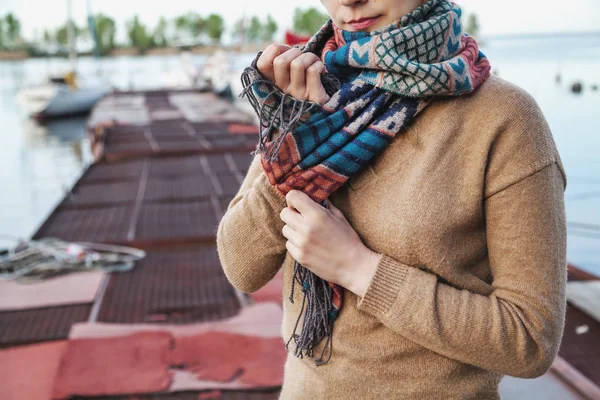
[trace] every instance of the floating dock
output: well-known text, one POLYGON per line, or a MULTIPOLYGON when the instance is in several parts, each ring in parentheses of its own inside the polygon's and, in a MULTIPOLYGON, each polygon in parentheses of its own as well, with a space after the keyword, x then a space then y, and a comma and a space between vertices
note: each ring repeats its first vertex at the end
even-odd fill
MULTIPOLYGON (((66 241, 91 242, 138 247, 148 253, 131 272, 107 274, 92 303, 54 306, 0 311, 0 361, 4 350, 43 351, 42 346, 49 343, 68 343, 62 354, 61 369, 66 361, 74 326, 124 326, 140 325, 198 327, 214 322, 227 321, 241 314, 241 310, 260 303, 281 305, 271 301, 281 299, 281 284, 280 276, 263 290, 249 296, 238 291, 229 284, 219 263, 215 242, 218 223, 245 176, 258 138, 258 130, 249 116, 235 109, 231 103, 212 94, 192 91, 119 92, 106 98, 94 108, 88 124, 89 136, 94 162, 81 176, 69 192, 34 234, 33 239, 55 237, 66 241)), ((224 399, 274 399, 278 398, 283 368, 283 362, 272 362, 262 373, 279 376, 274 384, 254 377, 255 385, 243 371, 238 378, 213 382, 214 389, 194 390, 212 386, 209 382, 185 377, 184 385, 178 370, 161 393, 161 399, 215 398, 224 399)), ((100 391, 92 388, 90 393, 68 392, 88 399, 98 395, 121 399, 136 394, 136 399, 153 398, 157 393, 112 393, 109 385, 100 391)), ((271 323, 279 337, 281 309, 271 323)), ((281 354, 282 340, 278 339, 275 352, 281 354)), ((226 351, 221 362, 226 364, 228 355, 226 351)))

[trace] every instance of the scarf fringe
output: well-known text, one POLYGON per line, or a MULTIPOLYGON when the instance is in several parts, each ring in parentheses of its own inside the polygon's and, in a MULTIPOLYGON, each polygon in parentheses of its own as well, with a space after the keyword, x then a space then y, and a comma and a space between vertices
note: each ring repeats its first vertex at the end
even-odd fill
POLYGON ((332 344, 333 322, 337 316, 337 311, 332 303, 332 289, 327 281, 323 280, 294 260, 294 273, 292 279, 292 287, 289 299, 292 304, 293 302, 294 289, 296 282, 300 285, 303 293, 303 300, 301 310, 299 314, 292 334, 286 345, 286 350, 291 340, 294 339, 295 345, 295 356, 301 358, 305 355, 314 359, 314 351, 316 346, 327 336, 327 339, 319 357, 314 360, 317 366, 327 363, 331 357, 332 353, 332 344), (302 329, 300 335, 296 334, 299 322, 303 315, 304 316, 302 329), (327 359, 323 361, 323 356, 329 344, 329 351, 327 359))
MULTIPOLYGON (((264 159, 269 162, 273 162, 277 160, 280 148, 286 136, 296 128, 303 116, 321 105, 315 102, 307 100, 299 100, 281 90, 276 84, 262 76, 256 67, 256 63, 263 52, 259 52, 251 66, 246 68, 241 75, 242 91, 237 97, 241 98, 246 97, 259 118, 260 133, 257 148, 252 154, 263 154, 264 159), (268 87, 268 93, 264 99, 258 100, 253 90, 254 85, 261 85, 268 87), (272 98, 278 103, 274 108, 269 102, 272 98), (280 133, 276 139, 272 137, 275 132, 280 133), (273 142, 267 149, 267 143, 274 141, 273 142)), ((327 73, 321 76, 321 81, 327 94, 331 96, 338 91, 341 85, 339 80, 332 74, 327 73)))
MULTIPOLYGON (((261 153, 266 161, 271 162, 276 160, 282 144, 287 134, 293 131, 305 114, 321 104, 305 100, 299 100, 285 93, 271 81, 262 77, 256 66, 256 62, 263 52, 259 52, 252 64, 243 71, 241 78, 243 89, 239 96, 241 98, 246 97, 259 118, 260 133, 257 148, 252 154, 261 153), (268 89, 267 95, 259 101, 256 96, 252 86, 264 84, 268 89), (269 102, 271 98, 278 99, 278 103, 275 108, 269 102), (272 134, 279 131, 279 136, 273 141, 272 134), (272 142, 268 148, 268 142, 272 142)), ((307 356, 313 358, 315 347, 326 337, 326 341, 320 356, 314 360, 317 366, 328 362, 332 354, 332 344, 333 322, 337 316, 339 310, 332 305, 333 290, 328 283, 294 260, 294 271, 291 292, 289 299, 292 304, 296 281, 300 285, 303 293, 302 307, 297 319, 293 332, 286 344, 286 350, 293 338, 295 345, 295 355, 300 358, 307 356), (301 334, 296 333, 300 320, 304 316, 301 334), (329 344, 329 351, 327 359, 322 359, 329 344)), ((321 76, 321 81, 327 94, 331 96, 340 89, 341 83, 333 74, 327 73, 321 76)))

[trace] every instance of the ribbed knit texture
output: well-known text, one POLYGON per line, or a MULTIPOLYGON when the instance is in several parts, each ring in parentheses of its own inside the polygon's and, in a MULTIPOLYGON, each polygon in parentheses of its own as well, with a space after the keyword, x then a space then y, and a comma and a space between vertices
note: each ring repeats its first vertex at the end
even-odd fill
POLYGON ((383 317, 386 312, 394 302, 409 272, 409 267, 400 264, 388 256, 383 254, 369 289, 364 298, 359 301, 357 306, 374 315, 383 317))
MULTIPOLYGON (((566 306, 566 221, 564 205, 565 172, 549 127, 536 101, 524 89, 493 75, 473 93, 457 98, 436 98, 409 127, 418 139, 414 144, 407 134, 400 135, 375 159, 330 197, 352 225, 367 247, 383 255, 363 299, 346 290, 345 304, 336 322, 332 359, 318 368, 311 359, 294 358, 292 344, 285 368, 281 399, 499 399, 498 384, 503 375, 531 378, 545 374, 556 356, 562 336, 566 306)), ((290 290, 294 259, 287 253, 279 213, 286 205, 285 198, 270 185, 259 160, 255 158, 241 187, 218 226, 217 243, 220 259, 229 281, 243 292, 257 291, 283 267, 285 299, 290 290)), ((282 346, 290 335, 301 306, 301 293, 295 293, 295 302, 283 301, 282 346)))

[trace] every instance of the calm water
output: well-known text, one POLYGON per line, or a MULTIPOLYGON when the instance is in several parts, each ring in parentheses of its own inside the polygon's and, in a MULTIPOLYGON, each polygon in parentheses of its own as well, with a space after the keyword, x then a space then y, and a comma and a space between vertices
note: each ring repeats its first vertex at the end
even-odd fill
MULTIPOLYGON (((500 76, 521 86, 536 98, 551 127, 568 176, 566 199, 568 227, 568 261, 600 275, 600 90, 591 91, 591 85, 600 85, 600 37, 583 37, 557 37, 540 39, 496 40, 484 42, 482 49, 500 76), (569 88, 574 81, 581 81, 584 86, 583 94, 573 95, 569 88), (555 80, 557 73, 561 74, 561 83, 557 84, 555 80)), ((14 95, 22 84, 39 81, 48 74, 63 71, 67 68, 67 61, 59 59, 45 59, 13 62, 0 62, 0 105, 2 124, 0 135, 0 236, 28 237, 48 214, 90 161, 87 139, 84 134, 85 118, 59 121, 43 126, 27 119, 14 100, 14 95)), ((180 65, 178 56, 156 56, 152 57, 122 57, 97 61, 84 58, 79 60, 79 71, 84 75, 95 75, 109 80, 115 87, 141 89, 161 87, 164 73, 180 65)), ((194 63, 203 63, 203 56, 193 56, 194 63)), ((5 239, 0 239, 0 247, 11 243, 5 239)))

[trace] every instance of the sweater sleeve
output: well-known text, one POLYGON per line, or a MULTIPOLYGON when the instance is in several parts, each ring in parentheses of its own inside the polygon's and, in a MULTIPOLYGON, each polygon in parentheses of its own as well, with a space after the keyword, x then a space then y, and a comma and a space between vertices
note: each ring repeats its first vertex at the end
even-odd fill
POLYGON ((444 356, 499 373, 524 378, 533 378, 543 375, 550 367, 559 349, 565 322, 567 266, 566 257, 566 222, 564 204, 564 182, 557 162, 553 162, 487 198, 485 205, 489 260, 493 278, 493 292, 487 296, 456 288, 438 281, 436 275, 383 255, 364 298, 358 300, 358 308, 378 317, 385 325, 409 339, 444 356))
POLYGON ((284 223, 278 216, 282 209, 286 207, 285 197, 270 184, 262 168, 260 161, 260 155, 256 155, 238 192, 230 203, 217 228, 217 248, 220 261, 226 275, 231 284, 240 290, 247 293, 254 292, 266 284, 280 269, 286 253, 285 236, 281 233, 284 223))
POLYGON ((452 286, 441 280, 425 266, 412 266, 383 254, 365 295, 358 299, 357 307, 379 318, 386 326, 413 341, 444 356, 502 374, 524 378, 533 378, 544 374, 550 367, 559 349, 565 323, 567 267, 566 252, 566 219, 564 201, 566 175, 549 127, 535 99, 522 89, 515 87, 503 100, 498 114, 507 116, 490 141, 483 192, 483 206, 489 262, 492 279, 490 293, 480 294, 452 286))

